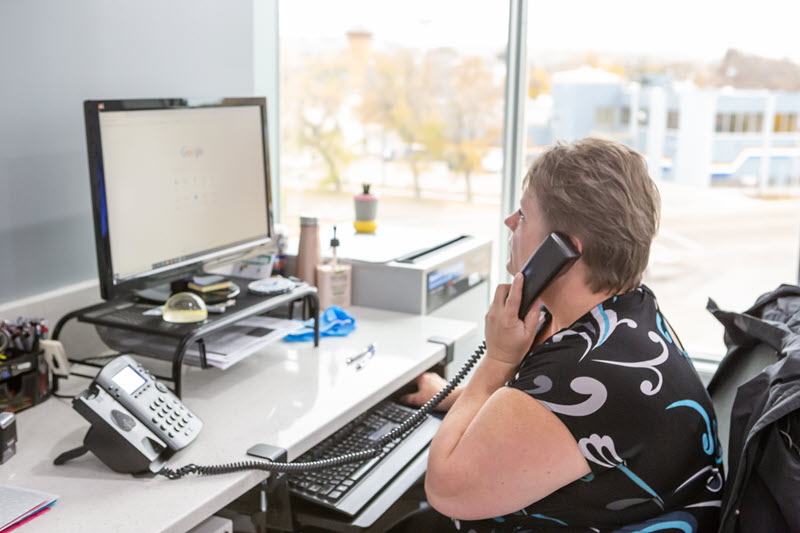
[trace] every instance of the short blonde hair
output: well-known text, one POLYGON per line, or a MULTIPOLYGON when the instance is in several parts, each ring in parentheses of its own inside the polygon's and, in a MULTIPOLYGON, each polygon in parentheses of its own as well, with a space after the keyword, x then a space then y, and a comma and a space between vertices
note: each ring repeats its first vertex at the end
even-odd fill
POLYGON ((549 232, 558 231, 578 238, 583 245, 582 258, 587 268, 587 285, 595 292, 617 293, 634 288, 639 285, 648 262, 651 243, 657 232, 660 218, 660 195, 657 187, 648 174, 645 162, 641 154, 620 143, 596 138, 586 138, 568 143, 560 141, 537 157, 529 168, 523 183, 524 188, 533 192, 549 232))

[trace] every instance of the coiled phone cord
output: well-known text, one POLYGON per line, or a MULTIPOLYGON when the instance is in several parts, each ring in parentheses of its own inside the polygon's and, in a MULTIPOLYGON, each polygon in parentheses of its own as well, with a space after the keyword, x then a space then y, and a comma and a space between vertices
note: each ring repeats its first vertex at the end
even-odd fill
POLYGON ((258 470, 279 473, 294 473, 321 470, 345 464, 357 462, 373 458, 379 455, 386 444, 401 437, 408 431, 415 427, 447 397, 477 363, 486 351, 485 340, 470 357, 458 373, 449 381, 447 385, 425 404, 376 442, 373 447, 357 452, 350 453, 337 457, 315 461, 294 463, 247 461, 220 465, 206 466, 191 464, 179 468, 175 470, 165 467, 156 473, 172 480, 181 478, 189 474, 194 474, 206 476, 230 473, 249 470, 258 470))

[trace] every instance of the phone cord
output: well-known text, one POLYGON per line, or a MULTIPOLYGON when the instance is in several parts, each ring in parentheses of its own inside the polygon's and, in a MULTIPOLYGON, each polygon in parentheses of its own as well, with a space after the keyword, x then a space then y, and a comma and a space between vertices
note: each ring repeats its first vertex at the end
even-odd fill
POLYGON ((287 463, 277 462, 245 461, 220 465, 206 466, 189 464, 174 470, 166 467, 155 473, 174 480, 189 474, 194 474, 208 476, 248 470, 259 470, 280 473, 290 473, 307 472, 326 469, 345 464, 363 461, 378 456, 385 445, 392 441, 400 438, 423 421, 427 415, 435 409, 455 388, 466 376, 486 351, 485 340, 476 350, 457 374, 449 381, 447 385, 425 404, 380 439, 370 448, 336 457, 314 461, 287 463))

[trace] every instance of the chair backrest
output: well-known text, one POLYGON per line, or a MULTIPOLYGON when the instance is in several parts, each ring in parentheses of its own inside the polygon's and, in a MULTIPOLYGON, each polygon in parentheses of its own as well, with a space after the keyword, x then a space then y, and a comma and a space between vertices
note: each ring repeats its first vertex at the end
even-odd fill
POLYGON ((731 412, 738 388, 743 384, 759 374, 765 367, 778 361, 776 350, 763 343, 759 343, 748 352, 741 355, 725 369, 725 375, 720 377, 710 396, 713 404, 718 423, 718 434, 723 451, 723 458, 726 474, 728 470, 728 452, 731 412))

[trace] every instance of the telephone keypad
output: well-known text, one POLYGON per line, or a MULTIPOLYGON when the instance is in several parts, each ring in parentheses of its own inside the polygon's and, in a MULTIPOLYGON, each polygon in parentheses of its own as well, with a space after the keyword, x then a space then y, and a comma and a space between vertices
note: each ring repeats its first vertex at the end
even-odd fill
MULTIPOLYGON (((156 412, 151 421, 155 424, 171 438, 180 437, 190 437, 193 433, 190 420, 195 416, 184 407, 178 400, 168 399, 164 396, 160 395, 149 404, 150 410, 156 412)), ((161 389, 156 382, 156 389, 161 389)))
POLYGON ((174 450, 182 449, 196 437, 202 427, 202 422, 190 412, 165 384, 160 382, 140 364, 129 356, 120 356, 105 366, 97 376, 96 382, 112 396, 118 399, 122 405, 142 421, 161 438, 165 440, 168 447, 174 450), (139 388, 129 393, 122 389, 114 377, 127 366, 146 380, 139 388))

